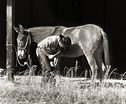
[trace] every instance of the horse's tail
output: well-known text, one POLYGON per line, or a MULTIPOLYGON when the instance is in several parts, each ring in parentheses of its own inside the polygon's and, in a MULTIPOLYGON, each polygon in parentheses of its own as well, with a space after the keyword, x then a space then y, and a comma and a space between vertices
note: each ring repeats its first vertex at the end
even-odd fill
POLYGON ((109 51, 109 47, 107 35, 102 29, 101 32, 103 39, 103 46, 104 56, 104 60, 105 66, 108 65, 110 65, 110 60, 109 51))

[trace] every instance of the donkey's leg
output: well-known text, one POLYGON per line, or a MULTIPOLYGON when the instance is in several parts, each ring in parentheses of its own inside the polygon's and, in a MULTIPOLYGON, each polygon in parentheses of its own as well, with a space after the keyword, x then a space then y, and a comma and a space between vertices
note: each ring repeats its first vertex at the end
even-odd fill
POLYGON ((62 72, 61 67, 61 57, 57 57, 57 59, 55 69, 56 69, 58 74, 61 75, 62 72))
POLYGON ((104 75, 102 67, 102 62, 103 62, 102 58, 102 54, 100 53, 96 53, 96 56, 95 57, 98 68, 98 73, 97 71, 98 77, 99 79, 100 77, 100 81, 102 81, 104 77, 104 75))
POLYGON ((97 77, 97 72, 98 68, 95 57, 91 54, 88 53, 84 55, 86 56, 86 57, 92 72, 92 74, 91 79, 93 83, 94 79, 95 81, 97 77))

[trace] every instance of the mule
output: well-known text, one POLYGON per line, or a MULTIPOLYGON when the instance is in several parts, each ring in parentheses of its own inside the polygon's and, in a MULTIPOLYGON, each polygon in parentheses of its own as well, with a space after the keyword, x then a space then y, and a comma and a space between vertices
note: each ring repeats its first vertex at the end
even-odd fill
POLYGON ((22 26, 20 24, 20 29, 19 29, 15 27, 14 28, 17 33, 18 33, 17 42, 17 43, 16 58, 19 65, 22 66, 27 66, 29 70, 29 75, 33 75, 34 74, 33 71, 35 71, 37 66, 36 65, 32 65, 32 60, 30 55, 31 41, 31 36, 28 32, 24 33, 26 31, 24 31, 22 26), (24 34, 26 35, 23 35, 24 34))
MULTIPOLYGON (((20 30, 19 35, 25 35, 24 33, 26 32, 30 34, 33 42, 38 43, 44 39, 49 36, 55 35, 59 35, 62 34, 71 38, 72 44, 69 49, 69 50, 59 55, 57 58, 62 57, 78 57, 84 55, 86 55, 85 56, 87 60, 89 65, 92 72, 92 76, 91 79, 93 80, 97 78, 97 73, 99 77, 101 81, 102 80, 104 76, 104 72, 102 67, 104 66, 110 65, 109 54, 109 46, 108 42, 107 35, 103 30, 103 29, 96 25, 92 24, 89 24, 85 25, 72 27, 58 26, 49 26, 33 27, 28 29, 24 29, 20 24, 19 29, 20 30)), ((25 56, 25 52, 21 52, 23 57, 24 54, 25 56)), ((36 52, 39 53, 39 51, 36 52)))

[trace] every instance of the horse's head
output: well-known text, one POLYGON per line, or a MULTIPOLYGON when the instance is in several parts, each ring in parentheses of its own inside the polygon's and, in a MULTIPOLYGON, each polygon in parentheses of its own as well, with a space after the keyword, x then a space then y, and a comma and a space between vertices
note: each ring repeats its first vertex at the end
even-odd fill
POLYGON ((17 42, 17 55, 19 59, 25 59, 29 53, 29 50, 31 45, 31 41, 30 32, 22 27, 22 25, 19 25, 19 28, 15 27, 14 28, 17 33, 18 33, 17 42))

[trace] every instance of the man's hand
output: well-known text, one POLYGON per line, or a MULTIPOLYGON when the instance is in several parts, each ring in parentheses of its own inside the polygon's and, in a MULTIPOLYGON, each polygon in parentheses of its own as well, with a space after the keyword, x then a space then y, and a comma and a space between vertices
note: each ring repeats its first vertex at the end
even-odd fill
POLYGON ((58 58, 54 58, 54 60, 52 61, 50 61, 50 65, 53 67, 55 67, 56 66, 58 62, 58 58))
POLYGON ((49 55, 48 57, 49 59, 53 59, 54 57, 54 55, 49 55))
POLYGON ((49 55, 48 58, 51 59, 52 59, 61 53, 59 50, 57 53, 53 55, 49 55))

